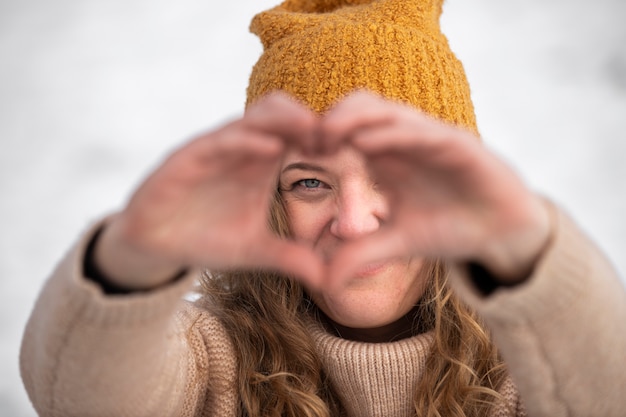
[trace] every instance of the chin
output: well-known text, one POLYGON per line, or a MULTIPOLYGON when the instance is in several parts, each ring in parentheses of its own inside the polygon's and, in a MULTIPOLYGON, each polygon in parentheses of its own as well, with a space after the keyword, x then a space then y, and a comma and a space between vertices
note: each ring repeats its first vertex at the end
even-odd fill
POLYGON ((405 316, 413 307, 416 301, 400 303, 397 299, 387 303, 381 301, 380 294, 362 294, 358 292, 355 294, 350 294, 335 298, 327 296, 313 297, 313 300, 326 316, 334 322, 343 326, 357 329, 361 329, 382 327, 392 323, 405 316))
POLYGON ((383 327, 392 324, 405 317, 413 308, 423 293, 424 283, 420 273, 421 261, 411 261, 368 265, 357 274, 342 285, 335 288, 330 292, 321 291, 309 293, 311 298, 324 314, 335 323, 347 327, 357 329, 370 329, 383 327))

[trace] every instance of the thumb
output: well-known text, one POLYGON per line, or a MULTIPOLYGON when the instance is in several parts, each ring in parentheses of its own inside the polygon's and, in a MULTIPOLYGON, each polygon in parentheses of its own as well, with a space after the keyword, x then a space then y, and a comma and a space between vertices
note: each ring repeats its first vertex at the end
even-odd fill
POLYGON ((367 265, 398 258, 405 258, 411 255, 405 236, 393 229, 388 229, 361 239, 345 244, 338 250, 327 268, 327 285, 333 286, 341 284, 367 265))
POLYGON ((276 238, 265 242, 262 252, 259 255, 260 262, 256 263, 259 266, 278 270, 296 278, 306 286, 310 288, 315 288, 319 286, 323 275, 324 268, 322 259, 309 247, 290 241, 276 238))

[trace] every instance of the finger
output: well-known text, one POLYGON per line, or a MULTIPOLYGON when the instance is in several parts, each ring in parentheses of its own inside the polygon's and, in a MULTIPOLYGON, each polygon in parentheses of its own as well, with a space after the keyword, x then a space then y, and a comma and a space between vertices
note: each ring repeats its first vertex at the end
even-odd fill
POLYGON ((311 289, 319 287, 322 279, 324 267, 321 258, 317 255, 308 247, 300 245, 290 241, 273 238, 263 243, 263 251, 254 256, 257 260, 256 265, 262 267, 278 270, 301 281, 306 287, 311 289))
POLYGON ((458 187, 473 183, 474 178, 490 166, 485 164, 486 158, 484 147, 466 132, 444 126, 430 125, 421 131, 410 125, 403 124, 379 126, 359 133, 351 142, 355 148, 368 157, 373 174, 380 183, 384 183, 388 186, 410 184, 409 179, 417 181, 431 189, 438 187, 448 188, 454 184, 458 187), (429 186, 428 181, 433 181, 429 186))
POLYGON ((375 126, 355 132, 350 141, 353 146, 365 154, 375 154, 385 152, 398 152, 406 155, 406 151, 410 151, 410 155, 417 156, 424 160, 435 158, 449 154, 453 151, 460 156, 468 152, 472 153, 485 150, 478 140, 471 132, 448 125, 423 114, 416 113, 407 118, 398 120, 393 123, 375 126))
POLYGON ((303 150, 305 154, 310 154, 315 152, 318 145, 316 130, 318 121, 316 114, 294 99, 284 93, 276 92, 264 97, 249 108, 243 118, 244 125, 249 128, 262 131, 280 137, 287 143, 303 150))
POLYGON ((245 169, 267 172, 268 175, 275 175, 278 168, 278 164, 285 150, 285 145, 277 137, 261 132, 256 132, 243 129, 240 124, 227 126, 217 131, 203 135, 188 143, 172 154, 162 166, 166 169, 166 173, 174 178, 185 177, 204 177, 218 174, 222 175, 227 171, 232 172, 234 167, 245 167, 245 169))
POLYGON ((329 285, 340 285, 360 270, 368 265, 401 258, 404 259, 416 254, 410 251, 410 247, 407 243, 405 237, 400 233, 392 229, 388 229, 359 240, 347 243, 336 253, 326 271, 328 277, 326 283, 329 285))
POLYGON ((188 163, 191 157, 200 162, 213 163, 229 156, 245 155, 263 158, 279 158, 288 146, 295 146, 306 152, 312 152, 316 146, 316 133, 317 117, 302 105, 284 94, 275 93, 268 96, 249 108, 244 117, 229 123, 218 129, 201 135, 184 145, 172 154, 170 159, 184 165, 188 163))
MULTIPOLYGON (((355 138, 364 133, 368 134, 376 128, 389 128, 390 131, 381 131, 371 143, 375 145, 405 145, 419 139, 427 143, 453 139, 474 139, 470 142, 480 142, 475 135, 465 129, 454 126, 433 117, 417 109, 402 103, 390 101, 371 93, 365 92, 357 92, 347 98, 336 106, 322 122, 322 128, 324 139, 323 144, 327 150, 334 150, 339 145, 348 141, 353 143, 355 138)), ((363 151, 368 143, 358 143, 364 146, 363 151)), ((375 138, 367 135, 369 139, 375 138)))
POLYGON ((340 146, 349 141, 356 132, 377 126, 391 123, 397 118, 399 113, 406 112, 405 106, 388 101, 373 93, 365 91, 357 91, 340 102, 328 113, 320 123, 321 141, 322 151, 330 153, 335 152, 340 146))

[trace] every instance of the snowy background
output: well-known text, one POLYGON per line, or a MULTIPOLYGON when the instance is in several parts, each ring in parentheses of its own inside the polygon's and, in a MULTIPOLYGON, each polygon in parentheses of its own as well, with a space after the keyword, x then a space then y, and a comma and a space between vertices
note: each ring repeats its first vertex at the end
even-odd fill
MULTIPOLYGON (((246 31, 252 14, 275 4, 278 0, 243 0, 218 3, 207 0, 56 0, 0 1, 0 416, 14 417, 35 416, 18 377, 19 340, 33 302, 47 274, 88 223, 121 206, 136 184, 170 149, 193 135, 241 113, 249 71, 260 51, 260 42, 246 31)), ((487 145, 507 159, 533 187, 566 207, 609 255, 623 275, 626 270, 626 75, 626 3, 622 0, 448 0, 442 22, 453 49, 465 64, 472 88, 481 132, 487 145)))

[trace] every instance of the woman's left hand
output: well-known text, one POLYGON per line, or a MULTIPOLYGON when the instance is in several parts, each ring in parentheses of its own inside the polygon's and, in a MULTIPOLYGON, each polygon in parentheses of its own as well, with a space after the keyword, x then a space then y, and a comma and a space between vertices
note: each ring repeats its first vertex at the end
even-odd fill
POLYGON ((441 258, 453 261, 474 261, 482 265, 503 283, 522 281, 530 272, 550 236, 550 223, 547 208, 540 198, 528 189, 513 170, 484 147, 477 137, 469 132, 440 122, 407 106, 385 100, 371 93, 359 92, 349 96, 328 113, 322 122, 321 135, 325 152, 333 152, 341 146, 351 145, 366 155, 374 177, 381 190, 389 195, 392 211, 391 216, 379 231, 360 240, 348 243, 338 252, 330 268, 330 276, 345 277, 361 265, 388 258, 413 256, 441 258))

